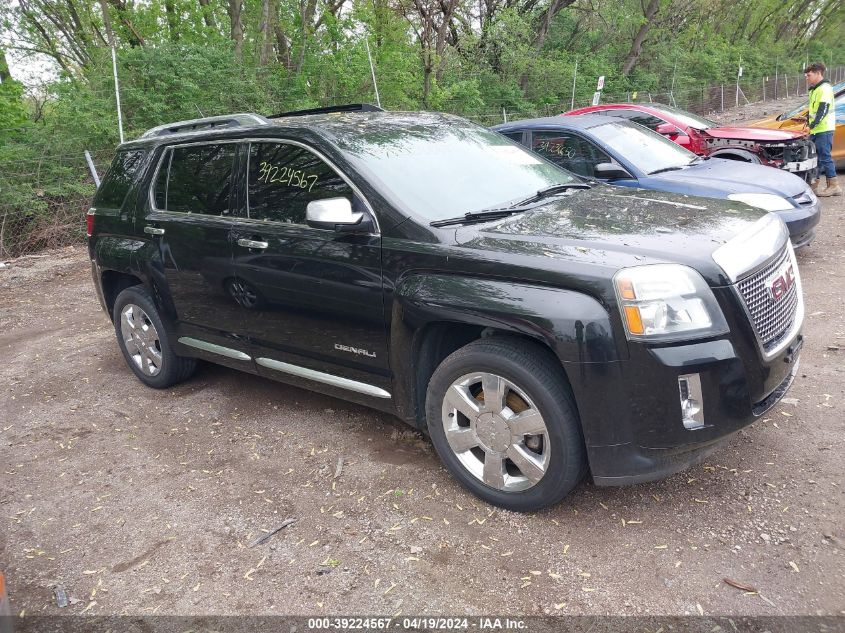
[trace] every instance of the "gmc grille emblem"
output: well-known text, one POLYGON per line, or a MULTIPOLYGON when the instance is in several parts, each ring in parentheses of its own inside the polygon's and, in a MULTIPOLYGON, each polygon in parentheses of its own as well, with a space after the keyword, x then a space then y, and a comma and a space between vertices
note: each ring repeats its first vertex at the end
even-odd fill
POLYGON ((773 275, 766 280, 766 285, 768 293, 773 301, 778 301, 785 296, 788 291, 795 283, 795 277, 792 263, 787 261, 787 264, 773 275))

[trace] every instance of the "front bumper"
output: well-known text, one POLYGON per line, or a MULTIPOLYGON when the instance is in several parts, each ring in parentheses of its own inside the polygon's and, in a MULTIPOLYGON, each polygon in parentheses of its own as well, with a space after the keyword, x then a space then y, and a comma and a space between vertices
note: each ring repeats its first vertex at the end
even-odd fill
POLYGON ((796 161, 785 163, 781 166, 782 169, 794 173, 801 173, 816 169, 818 164, 818 158, 815 156, 802 161, 796 161))
POLYGON ((818 167, 818 158, 815 145, 807 136, 787 143, 761 144, 762 155, 767 161, 771 161, 782 169, 798 175, 808 182, 816 178, 818 167))
POLYGON ((817 198, 812 205, 807 205, 785 211, 780 211, 776 214, 783 219, 786 224, 789 231, 791 243, 795 249, 809 245, 815 237, 816 232, 815 228, 821 218, 821 205, 817 198))
POLYGON ((747 346, 739 344, 739 349, 728 339, 653 348, 632 346, 630 359, 607 365, 581 366, 578 376, 569 375, 581 416, 591 472, 596 485, 623 485, 659 479, 682 470, 701 461, 729 437, 752 423, 780 400, 789 388, 797 372, 798 356, 803 339, 799 332, 778 355, 766 362, 758 355, 749 359, 747 346), (683 425, 677 377, 685 374, 698 374, 701 382, 704 410, 704 427, 690 430, 683 425))

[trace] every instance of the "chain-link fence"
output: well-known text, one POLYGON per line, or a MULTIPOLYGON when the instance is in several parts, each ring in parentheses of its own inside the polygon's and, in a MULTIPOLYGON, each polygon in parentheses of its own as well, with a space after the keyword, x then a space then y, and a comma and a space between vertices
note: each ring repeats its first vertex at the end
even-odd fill
MULTIPOLYGON (((703 116, 714 114, 753 103, 799 97, 807 95, 807 83, 803 74, 788 75, 780 74, 753 79, 747 78, 721 83, 702 83, 701 87, 675 91, 630 91, 622 93, 601 93, 600 103, 658 103, 676 107, 703 116)), ((490 126, 517 118, 553 116, 572 109, 591 105, 594 93, 581 90, 573 94, 570 101, 558 104, 551 104, 529 111, 512 112, 505 108, 470 117, 490 126)), ((828 69, 827 78, 833 85, 845 81, 845 65, 828 69)))
MULTIPOLYGON (((28 139, 15 145, 15 130, 0 130, 1 136, 12 140, 4 147, 0 144, 0 262, 45 250, 83 242, 85 235, 85 215, 96 188, 82 149, 90 146, 94 165, 102 178, 111 160, 114 148, 98 149, 96 139, 86 137, 87 131, 80 128, 73 138, 54 138, 42 134, 40 143, 33 145, 28 139)), ((602 95, 601 102, 659 102, 704 115, 725 111, 738 105, 806 95, 806 83, 803 75, 778 75, 753 79, 745 78, 731 82, 703 84, 700 89, 657 92, 644 91, 602 95)), ((590 105, 593 94, 580 91, 564 102, 530 109, 509 110, 509 104, 486 104, 486 108, 471 107, 458 97, 444 100, 442 109, 466 116, 482 124, 491 125, 509 119, 556 115, 575 107, 590 105)), ((372 101, 371 86, 365 86, 357 92, 334 96, 336 102, 372 101)), ((845 80, 845 65, 830 69, 828 76, 833 84, 845 80)), ((276 106, 279 110, 294 109, 299 105, 279 102, 276 106)), ((203 112, 197 106, 198 116, 203 112)))
MULTIPOLYGON (((83 155, 53 155, 48 152, 36 159, 23 159, 4 167, 0 176, 0 262, 40 251, 82 242, 85 237, 85 222, 84 217, 96 189, 83 155)), ((101 176, 108 167, 111 157, 108 152, 101 152, 94 162, 101 176)))

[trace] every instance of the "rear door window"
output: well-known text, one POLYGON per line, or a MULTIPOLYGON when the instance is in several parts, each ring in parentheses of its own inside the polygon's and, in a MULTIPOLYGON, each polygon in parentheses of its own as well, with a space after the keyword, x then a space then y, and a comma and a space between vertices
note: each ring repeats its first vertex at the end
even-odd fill
POLYGON ((141 165, 145 154, 145 150, 118 151, 95 196, 94 206, 108 208, 121 209, 132 184, 133 180, 141 165))
POLYGON ((171 148, 164 155, 156 182, 154 193, 156 207, 168 211, 218 216, 228 214, 230 210, 231 184, 237 145, 233 143, 177 147, 171 148))
POLYGON ((344 196, 353 202, 353 190, 337 172, 312 152, 293 144, 266 142, 259 142, 250 144, 248 175, 248 218, 291 224, 306 225, 306 206, 311 201, 344 196))

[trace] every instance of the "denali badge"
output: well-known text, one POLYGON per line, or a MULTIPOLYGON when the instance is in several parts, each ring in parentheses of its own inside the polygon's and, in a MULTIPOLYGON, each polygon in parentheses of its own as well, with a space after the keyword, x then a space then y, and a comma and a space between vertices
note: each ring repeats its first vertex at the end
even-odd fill
POLYGON ((336 343, 334 346, 335 349, 341 351, 348 352, 373 358, 375 358, 376 354, 367 350, 361 348, 357 348, 336 343))
POLYGON ((766 285, 768 293, 772 300, 779 301, 787 292, 795 282, 795 277, 792 262, 787 262, 782 268, 766 280, 766 285))

